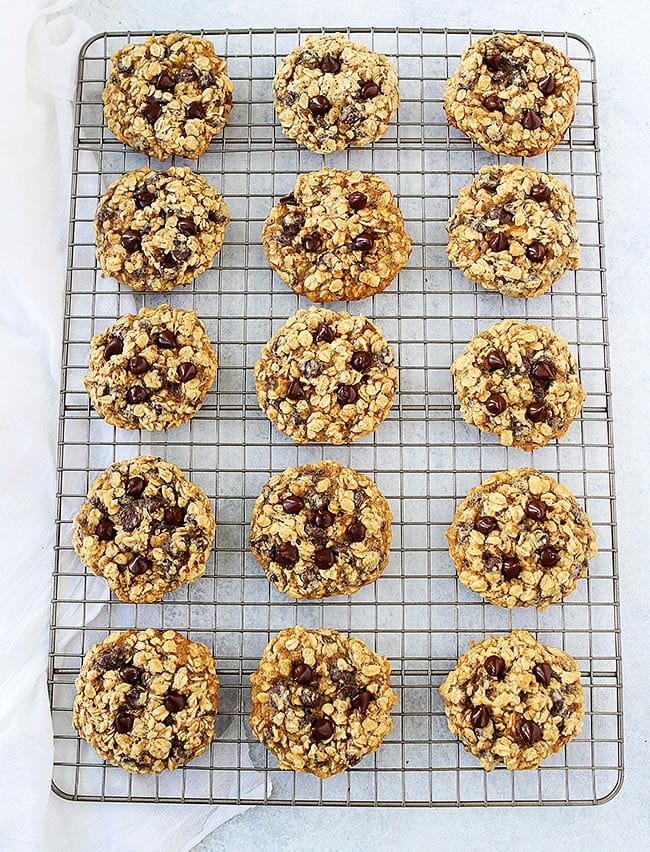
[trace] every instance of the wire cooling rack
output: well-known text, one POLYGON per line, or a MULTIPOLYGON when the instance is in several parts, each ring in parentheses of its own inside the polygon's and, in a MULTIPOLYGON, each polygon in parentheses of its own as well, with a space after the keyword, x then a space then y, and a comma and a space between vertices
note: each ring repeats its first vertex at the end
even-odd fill
POLYGON ((347 447, 297 446, 276 431, 257 407, 251 368, 267 338, 305 303, 270 272, 261 247, 261 225, 272 204, 291 189, 298 173, 323 167, 324 158, 299 147, 282 135, 272 111, 272 80, 278 61, 312 30, 207 31, 235 83, 234 106, 225 132, 193 166, 224 195, 233 218, 215 265, 191 286, 166 295, 138 294, 98 275, 92 226, 97 201, 110 182, 136 166, 166 167, 120 145, 102 124, 101 95, 112 53, 128 41, 143 41, 150 33, 105 33, 90 40, 81 51, 77 95, 59 429, 58 494, 49 689, 55 730, 54 789, 61 796, 82 800, 360 805, 597 804, 617 794, 623 775, 621 681, 611 409, 596 85, 593 53, 583 38, 566 33, 534 32, 567 53, 583 78, 575 120, 565 139, 548 154, 526 161, 567 181, 577 201, 582 252, 580 269, 564 276, 547 296, 515 301, 472 285, 446 262, 446 226, 459 186, 469 183, 481 165, 496 160, 447 125, 442 108, 442 89, 465 47, 488 30, 353 29, 347 34, 388 55, 398 67, 402 100, 397 119, 377 144, 327 156, 327 165, 379 173, 394 190, 415 243, 410 263, 386 291, 360 303, 333 305, 372 317, 397 349, 401 388, 394 408, 375 434, 347 447), (352 770, 328 780, 277 770, 276 760, 251 738, 248 726, 250 675, 272 634, 295 623, 336 628, 359 637, 391 661, 399 702, 393 714, 394 728, 379 751, 352 770), (188 766, 158 777, 137 777, 104 763, 70 726, 75 679, 88 648, 112 630, 134 627, 176 628, 215 653, 221 688, 216 738, 204 755, 188 766), (503 610, 459 585, 443 534, 465 492, 494 471, 526 464, 548 471, 574 492, 593 520, 600 548, 586 579, 568 599, 540 613, 532 609, 503 610), (352 596, 316 602, 290 600, 271 586, 245 547, 252 502, 271 473, 328 456, 372 475, 389 500, 395 517, 390 563, 381 579, 352 596), (177 463, 212 499, 218 521, 216 545, 203 578, 154 604, 130 605, 109 597, 104 582, 84 570, 71 548, 71 523, 94 477, 112 461, 151 452, 177 463), (533 631, 544 642, 568 650, 580 664, 587 708, 582 734, 537 770, 515 773, 500 768, 487 775, 449 732, 437 688, 471 641, 520 627, 533 631), (164 302, 198 311, 217 350, 221 369, 203 408, 190 423, 165 433, 132 433, 107 426, 92 410, 82 386, 91 338, 121 315, 164 302), (579 361, 587 402, 565 438, 531 454, 503 447, 460 419, 448 366, 473 334, 505 316, 549 324, 568 340, 579 361))

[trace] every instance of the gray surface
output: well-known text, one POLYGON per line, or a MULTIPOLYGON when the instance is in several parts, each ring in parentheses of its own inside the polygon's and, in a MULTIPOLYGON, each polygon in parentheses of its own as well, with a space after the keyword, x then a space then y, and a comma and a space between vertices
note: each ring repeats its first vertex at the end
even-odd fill
POLYGON ((566 29, 578 32, 591 41, 597 55, 600 96, 612 362, 617 455, 626 732, 626 782, 616 800, 597 809, 454 811, 344 811, 273 808, 258 808, 221 827, 199 847, 205 849, 355 849, 379 844, 403 849, 443 844, 447 848, 477 848, 497 839, 500 847, 570 849, 578 844, 585 849, 644 849, 650 838, 646 793, 649 786, 646 685, 648 681, 647 626, 647 552, 644 535, 650 495, 644 470, 647 453, 648 377, 647 327, 650 314, 650 295, 645 279, 650 254, 644 214, 650 192, 647 163, 649 57, 644 44, 648 21, 647 6, 641 2, 569 4, 560 0, 515 6, 506 0, 495 0, 477 9, 475 1, 450 4, 402 1, 398 12, 392 3, 330 0, 327 4, 286 0, 281 5, 255 1, 215 4, 201 0, 181 15, 177 2, 144 0, 138 3, 86 0, 71 8, 97 30, 124 28, 172 28, 323 25, 477 26, 566 29))

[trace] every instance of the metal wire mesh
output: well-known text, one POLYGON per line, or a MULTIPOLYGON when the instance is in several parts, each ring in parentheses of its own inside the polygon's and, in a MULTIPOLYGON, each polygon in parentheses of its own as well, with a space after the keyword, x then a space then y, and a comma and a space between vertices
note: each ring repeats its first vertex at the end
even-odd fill
POLYGON ((596 804, 614 796, 622 781, 622 722, 615 508, 596 84, 593 52, 581 38, 567 33, 534 33, 564 50, 583 78, 575 120, 564 141, 546 155, 526 161, 567 181, 577 201, 582 258, 580 270, 565 275, 548 295, 531 300, 511 300, 473 285, 447 264, 445 224, 460 186, 469 183, 481 165, 496 160, 447 125, 441 105, 443 86, 464 48, 486 30, 352 29, 347 34, 390 56, 398 67, 402 100, 397 119, 377 144, 327 156, 327 165, 379 173, 393 187, 415 245, 409 264, 386 291, 360 303, 333 305, 373 317, 397 350, 401 390, 392 412, 375 434, 349 447, 297 446, 275 430, 257 406, 251 368, 265 342, 304 303, 270 272, 261 247, 261 225, 272 203, 291 189, 298 173, 323 167, 324 159, 284 138, 273 116, 271 84, 277 62, 312 30, 207 32, 235 82, 234 106, 225 132, 192 167, 223 193, 233 217, 214 267, 188 288, 165 295, 137 294, 98 274, 91 221, 99 198, 110 181, 138 166, 166 167, 120 145, 102 124, 101 95, 111 53, 128 41, 143 41, 150 33, 105 33, 90 40, 81 51, 77 95, 59 433, 57 520, 49 682, 55 734, 54 789, 59 795, 82 800, 245 802, 349 805, 596 804), (355 635, 391 660, 399 702, 393 714, 394 729, 380 750, 351 771, 327 780, 277 770, 276 760, 252 740, 248 726, 250 673, 276 630, 295 624, 333 627, 355 635), (158 777, 137 777, 105 764, 70 726, 75 679, 86 651, 110 631, 134 626, 174 628, 207 645, 215 655, 222 687, 216 738, 204 756, 188 766, 158 777), (443 534, 465 492, 495 470, 531 463, 571 488, 594 521, 600 549, 587 578, 568 599, 541 613, 531 609, 508 611, 487 604, 459 584, 443 534), (328 456, 372 475, 389 500, 395 517, 390 564, 380 580, 351 597, 314 602, 289 600, 271 586, 245 547, 252 502, 270 473, 328 456), (95 476, 114 460, 152 451, 176 463, 212 498, 218 521, 216 545, 204 577, 155 604, 131 605, 109 598, 104 582, 86 572, 71 549, 71 522, 95 476), (582 735, 533 772, 484 771, 448 731, 437 688, 471 641, 519 627, 531 629, 542 641, 568 650, 579 662, 588 706, 582 735), (130 433, 109 427, 92 411, 82 385, 91 337, 123 314, 167 301, 199 312, 217 349, 221 369, 203 408, 190 423, 165 433, 130 433), (448 367, 473 334, 505 316, 547 323, 568 340, 579 361, 588 401, 565 438, 531 454, 505 448, 460 419, 448 367))

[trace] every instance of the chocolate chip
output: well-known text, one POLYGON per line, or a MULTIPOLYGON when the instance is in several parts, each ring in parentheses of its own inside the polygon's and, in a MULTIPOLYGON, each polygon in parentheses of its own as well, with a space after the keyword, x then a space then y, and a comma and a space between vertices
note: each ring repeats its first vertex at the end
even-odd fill
POLYGON ((144 188, 136 192, 134 196, 135 205, 137 209, 143 209, 151 204, 155 199, 155 193, 144 188))
POLYGON ((530 192, 530 197, 534 200, 540 202, 545 201, 549 201, 551 194, 551 189, 546 185, 542 183, 532 185, 530 192))
POLYGON ((162 113, 162 108, 159 104, 151 102, 146 105, 142 111, 143 117, 153 126, 156 122, 162 113))
POLYGON ((319 250, 322 244, 321 237, 317 233, 313 233, 304 237, 302 241, 303 248, 308 252, 315 252, 319 250))
POLYGON ((359 191, 356 191, 351 193, 348 197, 348 202, 350 206, 353 210, 358 211, 364 208, 367 204, 368 200, 367 195, 359 191))
POLYGON ((366 712, 370 704, 372 697, 370 691, 363 689, 351 699, 351 704, 353 708, 363 713, 366 712))
POLYGON ((514 219, 514 215, 502 206, 493 206, 488 210, 487 218, 492 219, 498 219, 500 224, 510 224, 514 219))
POLYGON ((346 532, 348 538, 354 542, 360 542, 364 540, 367 531, 365 525, 359 521, 358 521, 348 525, 346 532))
POLYGON ((515 579, 521 574, 521 566, 516 557, 503 557, 501 571, 504 579, 509 580, 515 579))
POLYGON ((117 354, 121 354, 123 350, 123 343, 121 339, 116 336, 109 338, 104 348, 104 353, 106 358, 109 358, 117 354))
POLYGON ((350 385, 341 385, 337 391, 337 399, 340 405, 354 404, 359 396, 354 386, 350 385))
POLYGON ((509 246, 509 242, 507 236, 502 232, 497 232, 488 239, 489 248, 494 252, 500 252, 506 250, 509 246))
POLYGON ((177 366, 177 372, 178 380, 182 383, 186 383, 196 377, 197 373, 197 368, 192 362, 183 362, 177 366))
POLYGON ((526 247, 526 255, 530 261, 535 263, 542 262, 545 258, 547 254, 546 249, 542 243, 538 241, 534 241, 526 247))
POLYGON ((135 405, 144 403, 149 397, 149 391, 141 385, 135 385, 127 390, 126 397, 126 401, 130 404, 135 405))
POLYGON ((170 330, 164 330, 159 333, 156 339, 156 344, 163 349, 175 349, 178 344, 175 336, 170 330))
POLYGON ((499 111, 503 110, 504 106, 503 101, 496 95, 493 94, 486 97, 483 101, 483 106, 489 111, 499 111))
POLYGON ((149 370, 150 366, 147 360, 142 355, 135 355, 128 360, 128 367, 131 372, 136 375, 140 375, 145 373, 149 370))
POLYGON ((97 539, 104 541, 108 541, 113 539, 115 535, 115 530, 114 525, 109 519, 104 519, 97 524, 96 531, 97 539))
POLYGON ((140 497, 146 487, 146 482, 141 476, 133 476, 128 479, 125 485, 125 494, 132 497, 140 497))
POLYGON ((320 68, 323 73, 329 73, 334 74, 338 73, 341 67, 340 61, 336 58, 328 54, 324 56, 320 63, 320 68))
POLYGON ((504 59, 501 55, 497 54, 492 54, 494 55, 484 57, 484 63, 490 71, 495 72, 503 71, 506 67, 506 63, 504 59))
POLYGON ((490 372, 500 369, 505 369, 507 365, 507 360, 505 354, 500 350, 493 350, 488 353, 486 360, 487 367, 490 372))
POLYGON ((119 668, 124 663, 124 659, 118 647, 114 645, 101 652, 96 661, 96 665, 105 670, 114 670, 119 668))
POLYGON ((296 546, 288 542, 282 542, 274 548, 274 561, 285 567, 293 566, 299 560, 299 552, 296 546))
POLYGON ((296 205, 297 202, 293 193, 289 193, 279 199, 279 203, 287 205, 296 205))
POLYGON ((178 231, 182 234, 186 236, 194 236, 199 232, 195 223, 192 219, 183 218, 185 219, 178 219, 177 226, 178 231))
POLYGON ((188 105, 185 110, 185 117, 188 119, 204 119, 205 114, 204 108, 201 102, 193 102, 188 105))
POLYGON ((297 662, 293 664, 292 671, 292 678, 301 684, 307 684, 311 683, 314 677, 313 669, 307 664, 303 662, 297 662))
POLYGON ((311 112, 314 116, 322 115, 328 112, 331 106, 328 98, 322 95, 317 95, 309 99, 308 105, 311 112))
POLYGON ((129 563, 128 567, 129 571, 135 576, 143 575, 150 568, 150 564, 149 560, 139 554, 129 563))
POLYGON ((524 720, 521 725, 519 730, 522 743, 528 746, 531 746, 538 742, 542 739, 542 733, 540 728, 537 723, 531 720, 524 720))
POLYGON ((531 376, 541 384, 547 386, 556 378, 557 372, 555 366, 549 362, 540 360, 534 363, 530 372, 531 376))
POLYGON ((356 370, 362 373, 366 373, 370 368, 372 364, 372 356, 368 352, 361 350, 353 352, 350 362, 351 366, 356 370))
POLYGON ((283 499, 282 504, 283 510, 288 514, 298 514, 304 507, 304 500, 300 497, 291 495, 283 499))
POLYGON ((321 324, 317 329, 314 335, 314 340, 317 342, 332 342, 335 336, 329 326, 325 324, 321 324))
POLYGON ((487 726, 490 720, 490 714, 487 708, 483 706, 477 706, 472 711, 470 717, 472 728, 483 728, 487 726))
POLYGON ((137 232, 130 230, 126 230, 122 235, 120 240, 122 247, 126 250, 129 255, 141 249, 141 241, 140 236, 137 232))
POLYGON ((324 529, 330 527, 334 522, 334 515, 325 509, 319 509, 314 516, 314 524, 318 527, 324 529))
POLYGON ((183 509, 179 506, 169 506, 164 511, 163 519, 165 523, 171 526, 179 526, 183 523, 185 514, 183 509))
POLYGON ((536 111, 528 109, 526 112, 522 121, 522 124, 525 129, 532 130, 538 129, 542 124, 542 120, 539 114, 536 111))
POLYGON ((303 706, 309 708, 313 708, 318 706, 320 702, 320 693, 315 689, 307 687, 302 689, 300 693, 300 700, 303 706))
POLYGON ((497 415, 503 413, 507 406, 506 400, 499 394, 490 394, 485 402, 485 406, 489 413, 493 415, 497 415))
POLYGON ((331 738, 334 732, 334 726, 331 720, 324 716, 321 720, 315 720, 312 724, 312 735, 314 739, 321 741, 327 740, 331 738))
POLYGON ((164 703, 165 708, 171 713, 177 713, 185 708, 187 701, 185 696, 177 692, 170 692, 166 697, 164 703))
POLYGON ((379 86, 375 82, 371 80, 364 83, 361 88, 360 95, 361 99, 366 100, 371 99, 377 96, 380 91, 379 86))
POLYGON ((366 252, 373 248, 374 242, 373 238, 368 232, 364 232, 356 237, 352 240, 352 248, 357 251, 366 252))
POLYGON ((547 508, 543 501, 537 498, 531 498, 528 503, 526 509, 526 515, 530 518, 536 521, 542 521, 546 516, 546 512, 547 508))
POLYGON ((498 527, 498 523, 494 517, 484 515, 477 517, 474 523, 474 529, 485 535, 487 535, 498 527))
POLYGON ((164 91, 168 91, 174 88, 175 84, 174 80, 163 70, 158 76, 154 82, 154 85, 156 89, 164 91))
POLYGON ((533 402, 528 405, 526 409, 526 417, 533 423, 543 422, 547 418, 548 412, 546 405, 538 402, 533 402))
POLYGON ((540 560, 541 564, 545 567, 551 567, 555 565, 559 560, 559 555, 557 551, 552 547, 548 546, 548 547, 543 548, 540 554, 540 560))
POLYGON ((335 560, 334 554, 329 548, 324 548, 314 553, 314 561, 319 569, 328 569, 334 564, 335 560))
POLYGON ((296 401, 305 399, 305 393, 302 385, 299 380, 295 379, 289 383, 286 393, 286 398, 293 401, 296 401))
POLYGON ((134 721, 134 717, 129 713, 125 712, 121 712, 117 714, 115 721, 115 726, 118 733, 123 734, 129 733, 132 729, 134 721))
POLYGON ((533 673, 537 681, 543 685, 548 687, 554 672, 548 663, 538 663, 533 668, 533 673))
POLYGON ((119 669, 119 675, 122 681, 132 684, 136 683, 139 680, 141 673, 140 669, 134 666, 130 665, 126 665, 119 669))
POLYGON ((555 80, 553 74, 550 73, 538 82, 538 86, 541 92, 546 96, 553 94, 555 90, 555 80))
POLYGON ((484 667, 486 671, 491 677, 500 678, 505 674, 506 666, 505 661, 501 656, 495 655, 489 655, 484 662, 484 667))

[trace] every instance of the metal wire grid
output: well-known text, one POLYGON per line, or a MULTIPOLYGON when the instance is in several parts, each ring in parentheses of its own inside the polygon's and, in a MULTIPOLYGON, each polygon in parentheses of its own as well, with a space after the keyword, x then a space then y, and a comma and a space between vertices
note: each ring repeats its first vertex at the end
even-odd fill
POLYGON ((580 37, 565 33, 533 33, 563 49, 577 67, 583 81, 575 120, 563 143, 529 163, 566 180, 576 197, 582 252, 581 269, 566 275, 548 295, 531 300, 511 300, 473 285, 447 263, 445 225, 460 185, 469 183, 482 164, 496 160, 447 125, 441 105, 443 86, 465 46, 488 31, 352 29, 345 32, 390 57, 398 66, 402 99, 397 120, 375 145, 327 156, 327 165, 379 173, 393 188, 415 244, 409 265, 385 292, 360 303, 333 305, 374 318, 397 349, 401 389, 393 410, 375 434, 349 447, 297 446, 276 431, 257 407, 251 368, 267 338, 305 303, 270 273, 260 244, 261 225, 273 202, 291 189, 298 173, 322 167, 324 159, 286 140, 273 118, 271 82, 278 61, 312 30, 204 32, 227 62, 235 87, 233 111, 224 134, 193 167, 223 193, 233 218, 216 264, 190 287, 166 295, 138 294, 100 277, 94 255, 92 222, 98 199, 110 181, 138 166, 165 167, 125 148, 103 126, 100 100, 111 54, 127 41, 143 41, 150 33, 107 33, 91 39, 80 52, 62 371, 55 562, 49 683, 55 732, 54 791, 71 799, 356 805, 595 804, 611 799, 621 786, 623 769, 621 683, 613 460, 596 85, 593 51, 580 37), (250 674, 272 634, 295 623, 333 627, 357 636, 391 660, 399 702, 393 714, 394 729, 380 750, 351 771, 327 780, 277 770, 275 759, 251 738, 248 726, 250 674), (216 738, 203 757, 188 766, 158 777, 137 777, 105 764, 70 727, 75 678, 87 649, 111 630, 133 627, 177 628, 215 653, 221 686, 216 738), (443 534, 466 490, 496 470, 525 464, 547 471, 573 490, 594 521, 600 549, 586 581, 566 600, 541 613, 530 609, 509 611, 487 604, 459 584, 443 534), (382 578, 350 598, 295 602, 275 591, 245 548, 251 505, 268 476, 286 467, 330 457, 371 474, 389 499, 395 518, 391 560, 382 578), (71 548, 71 522, 95 476, 112 461, 151 451, 179 464, 214 502, 218 524, 215 548, 203 578, 154 604, 128 605, 108 597, 104 581, 85 572, 71 548), (519 627, 531 629, 542 641, 570 651, 580 664, 588 709, 582 735, 535 771, 515 773, 500 768, 487 775, 448 731, 437 688, 471 641, 519 627), (82 384, 90 338, 122 314, 165 302, 198 310, 217 349, 221 369, 203 408, 190 423, 165 433, 131 433, 109 427, 91 409, 82 384), (504 448, 460 419, 448 367, 473 334, 505 316, 546 323, 566 337, 578 358, 588 401, 565 438, 531 454, 504 448))

